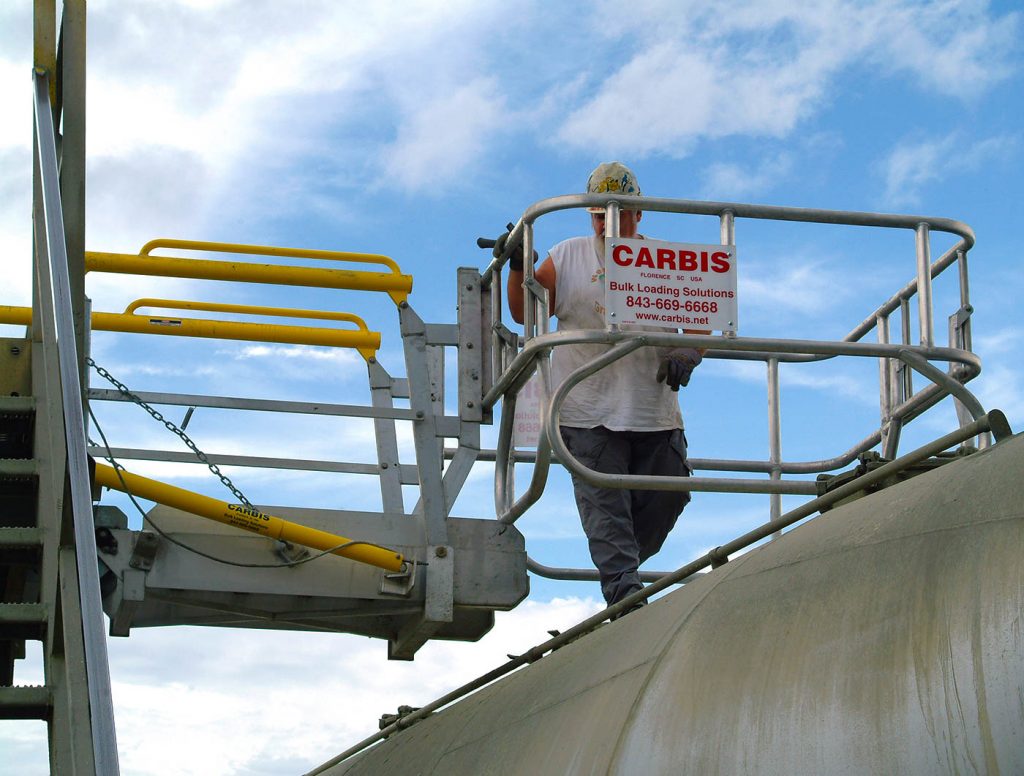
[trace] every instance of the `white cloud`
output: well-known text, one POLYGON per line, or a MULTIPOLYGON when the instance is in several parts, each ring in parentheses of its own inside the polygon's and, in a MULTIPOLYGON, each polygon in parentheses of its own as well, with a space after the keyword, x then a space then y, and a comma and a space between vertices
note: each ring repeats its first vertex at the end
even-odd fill
POLYGON ((833 262, 790 256, 784 261, 763 263, 746 268, 740 278, 738 291, 747 310, 770 313, 774 319, 810 316, 834 310, 836 304, 851 295, 852 290, 845 274, 827 268, 828 264, 837 265, 833 262))
POLYGON ((223 629, 202 629, 202 649, 198 649, 195 628, 137 630, 127 639, 110 641, 111 668, 120 753, 124 772, 143 776, 169 773, 210 774, 262 772, 267 762, 285 762, 277 772, 300 772, 323 762, 375 731, 380 714, 394 713, 399 704, 419 706, 507 661, 506 652, 519 653, 548 639, 547 629, 564 630, 602 607, 592 599, 568 598, 543 603, 528 601, 511 613, 498 613, 495 629, 476 644, 433 642, 422 649, 413 663, 387 662, 384 643, 351 636, 310 633, 253 632, 223 629))
POLYGON ((415 112, 405 117, 394 144, 381 150, 385 171, 391 179, 408 189, 439 193, 444 190, 440 185, 458 179, 469 166, 481 159, 489 143, 494 142, 503 123, 501 118, 505 108, 496 80, 489 78, 478 78, 448 94, 429 100, 415 112))
POLYGON ((866 51, 872 61, 895 73, 908 72, 928 89, 970 101, 993 84, 1007 76, 1012 68, 1009 53, 1016 47, 1021 21, 1021 13, 1011 13, 999 18, 989 15, 989 3, 968 1, 964 2, 935 2, 874 3, 862 20, 872 25, 879 40, 866 51))
POLYGON ((295 362, 304 370, 293 373, 296 378, 318 379, 324 375, 321 365, 329 365, 331 369, 331 377, 338 378, 347 376, 334 371, 339 367, 347 369, 357 369, 365 366, 364 360, 353 351, 337 348, 327 348, 302 346, 268 345, 244 346, 241 350, 228 354, 236 360, 267 359, 271 360, 284 359, 295 362), (315 367, 316 372, 311 374, 308 370, 315 367))
MULTIPOLYGON (((32 250, 31 231, 31 153, 29 148, 0 148, 0 253, 4 268, 4 295, 1 303, 18 306, 31 306, 31 254, 32 250)), ((7 123, 0 120, 0 125, 7 123)))
MULTIPOLYGON (((6 58, 0 58, 0 104, 10 107, 21 104, 29 105, 31 98, 31 69, 26 63, 13 61, 6 58)), ((31 149, 32 135, 31 113, 27 110, 14 110, 0 122, 0 151, 16 148, 27 150, 31 149)))
POLYGON ((973 336, 973 345, 976 352, 984 354, 1005 354, 1020 346, 1024 341, 1024 330, 1015 326, 1009 326, 987 334, 973 336))
POLYGON ((775 186, 792 170, 793 158, 789 153, 781 153, 763 158, 752 170, 748 170, 735 163, 717 163, 710 165, 706 172, 704 187, 707 197, 713 199, 738 199, 762 192, 775 186))
POLYGON ((977 395, 986 409, 998 409, 1003 411, 1015 431, 1021 431, 1024 424, 1024 377, 1019 370, 1003 364, 997 364, 990 367, 986 367, 975 383, 970 384, 967 388, 977 395))
POLYGON ((599 85, 588 101, 571 112, 557 133, 560 142, 605 153, 687 155, 699 139, 741 135, 780 137, 791 133, 802 120, 825 107, 830 100, 829 86, 847 69, 865 65, 898 77, 908 73, 927 89, 962 98, 972 98, 1007 75, 1020 15, 990 16, 985 7, 972 3, 923 4, 915 2, 833 2, 812 7, 802 2, 751 0, 731 6, 728 15, 712 4, 696 0, 686 3, 644 3, 621 15, 614 4, 606 4, 596 20, 615 13, 617 23, 601 47, 625 63, 599 85))
POLYGON ((882 172, 885 179, 885 199, 890 205, 899 206, 918 204, 926 187, 937 184, 958 173, 975 171, 992 159, 1006 159, 1015 153, 1020 142, 1018 137, 1007 135, 996 136, 969 142, 960 133, 954 132, 941 137, 912 141, 906 141, 895 147, 881 163, 882 172))

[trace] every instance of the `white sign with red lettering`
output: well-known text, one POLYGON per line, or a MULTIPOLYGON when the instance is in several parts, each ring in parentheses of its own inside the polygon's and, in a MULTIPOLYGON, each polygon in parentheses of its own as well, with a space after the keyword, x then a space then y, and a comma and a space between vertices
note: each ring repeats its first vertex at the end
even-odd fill
POLYGON ((530 378, 517 395, 513 431, 513 443, 518 448, 536 448, 538 445, 541 427, 541 412, 540 399, 541 393, 540 374, 538 369, 530 378))
POLYGON ((669 328, 692 328, 734 333, 737 329, 736 262, 736 246, 674 243, 645 239, 620 238, 607 241, 605 264, 606 278, 606 323, 639 324, 669 328))

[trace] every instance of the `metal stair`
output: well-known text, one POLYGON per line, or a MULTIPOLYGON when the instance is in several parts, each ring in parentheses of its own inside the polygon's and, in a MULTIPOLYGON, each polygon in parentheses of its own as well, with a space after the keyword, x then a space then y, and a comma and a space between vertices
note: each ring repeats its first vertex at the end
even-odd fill
POLYGON ((42 532, 37 525, 37 503, 38 485, 37 462, 33 459, 35 406, 32 397, 7 396, 0 398, 0 717, 21 719, 32 718, 46 719, 49 714, 49 692, 38 688, 13 687, 15 660, 25 657, 26 639, 43 640, 47 630, 47 612, 39 600, 39 585, 42 557, 42 532))
MULTIPOLYGON (((15 685, 15 663, 26 656, 26 640, 44 642, 51 630, 49 607, 41 602, 41 587, 44 533, 38 524, 39 463, 35 458, 35 401, 30 397, 14 395, 0 397, 0 719, 51 721, 53 714, 54 686, 15 685)), ((30 385, 8 384, 4 388, 30 390, 30 385)))
POLYGON ((45 348, 32 348, 27 340, 0 340, 2 370, 0 374, 0 720, 39 720, 47 723, 52 773, 87 774, 100 772, 95 758, 94 729, 86 667, 85 638, 70 500, 66 495, 67 459, 61 403, 43 390, 52 372, 42 355, 45 348), (26 657, 26 642, 37 642, 44 675, 44 685, 19 684, 16 677, 18 661, 26 657))

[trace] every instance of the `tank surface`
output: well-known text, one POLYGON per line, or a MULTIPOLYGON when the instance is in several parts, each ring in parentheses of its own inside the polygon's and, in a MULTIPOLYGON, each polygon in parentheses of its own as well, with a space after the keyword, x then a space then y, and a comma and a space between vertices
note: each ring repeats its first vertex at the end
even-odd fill
POLYGON ((332 774, 510 774, 894 774, 1024 774, 1024 643, 1021 620, 1024 602, 1024 436, 1018 435, 992 448, 831 511, 640 610, 554 652, 327 771, 332 774))

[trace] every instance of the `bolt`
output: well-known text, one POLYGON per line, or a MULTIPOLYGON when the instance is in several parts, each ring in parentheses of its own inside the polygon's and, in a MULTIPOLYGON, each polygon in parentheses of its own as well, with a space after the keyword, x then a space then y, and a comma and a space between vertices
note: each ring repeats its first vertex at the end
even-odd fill
POLYGON ((470 291, 474 290, 473 289, 473 285, 471 284, 466 284, 465 289, 465 290, 470 291))
POLYGON ((472 342, 469 342, 465 344, 467 349, 471 350, 475 347, 474 346, 472 342))
POLYGON ((16 356, 20 355, 21 350, 19 346, 15 345, 10 346, 10 351, 11 355, 16 356))
POLYGON ((469 408, 473 408, 475 406, 473 401, 467 401, 466 405, 468 409, 469 408))
POLYGON ((418 419, 423 419, 424 417, 424 412, 421 410, 417 410, 414 416, 418 419))
POLYGON ((388 464, 387 462, 381 462, 380 464, 380 468, 383 469, 387 469, 389 465, 388 464))
POLYGON ((443 558, 447 556, 447 548, 443 546, 439 546, 435 548, 435 556, 439 558, 443 558))

